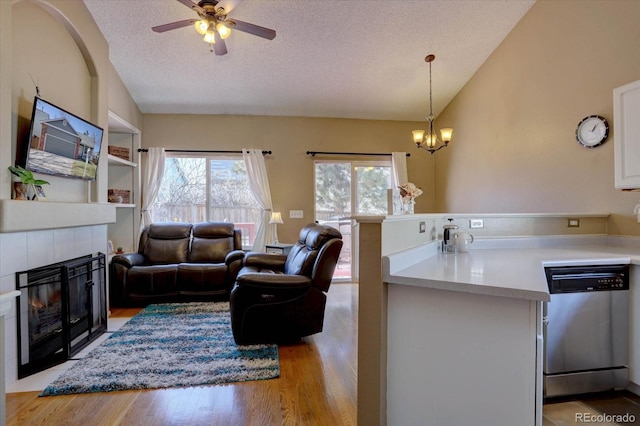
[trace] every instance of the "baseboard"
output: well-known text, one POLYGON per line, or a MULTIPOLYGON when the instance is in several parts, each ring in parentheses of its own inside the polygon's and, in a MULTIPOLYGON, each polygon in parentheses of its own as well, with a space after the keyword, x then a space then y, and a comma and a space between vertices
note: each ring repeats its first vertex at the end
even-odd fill
POLYGON ((632 382, 629 382, 627 387, 626 390, 627 390, 639 396, 640 396, 640 385, 636 384, 632 382))

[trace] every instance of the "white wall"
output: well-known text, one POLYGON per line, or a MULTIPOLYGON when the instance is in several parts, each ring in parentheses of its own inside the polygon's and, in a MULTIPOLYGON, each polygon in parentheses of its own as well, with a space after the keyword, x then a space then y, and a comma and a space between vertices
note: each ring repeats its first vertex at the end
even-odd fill
POLYGON ((591 0, 587 1, 537 1, 438 118, 440 125, 455 128, 453 144, 436 154, 436 211, 456 212, 501 213, 605 212, 612 214, 608 221, 608 234, 640 236, 640 227, 632 210, 640 199, 639 193, 614 190, 613 88, 640 79, 640 53, 636 45, 640 37, 640 1, 591 0), (597 113, 608 119, 611 130, 609 138, 603 145, 592 149, 582 147, 576 142, 575 131, 580 119, 597 113))

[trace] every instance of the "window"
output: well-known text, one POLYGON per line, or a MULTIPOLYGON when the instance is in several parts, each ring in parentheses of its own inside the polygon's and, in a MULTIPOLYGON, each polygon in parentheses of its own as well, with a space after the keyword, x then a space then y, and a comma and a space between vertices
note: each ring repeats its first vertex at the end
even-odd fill
POLYGON ((387 189, 391 187, 391 162, 323 162, 317 161, 315 165, 315 198, 316 220, 321 221, 334 220, 341 217, 346 217, 354 215, 387 215, 387 189))
POLYGON ((351 221, 349 217, 355 215, 386 215, 388 210, 387 203, 387 189, 391 188, 391 165, 390 161, 352 162, 332 162, 316 161, 315 166, 315 221, 334 227, 343 234, 343 246, 333 278, 337 280, 344 280, 353 279, 351 262, 353 258, 352 248, 351 221))
POLYGON ((222 221, 234 223, 237 228, 242 230, 242 243, 244 247, 253 245, 257 228, 262 217, 262 210, 250 190, 245 164, 241 156, 190 156, 168 155, 165 161, 165 170, 158 196, 151 213, 153 222, 183 222, 222 221))

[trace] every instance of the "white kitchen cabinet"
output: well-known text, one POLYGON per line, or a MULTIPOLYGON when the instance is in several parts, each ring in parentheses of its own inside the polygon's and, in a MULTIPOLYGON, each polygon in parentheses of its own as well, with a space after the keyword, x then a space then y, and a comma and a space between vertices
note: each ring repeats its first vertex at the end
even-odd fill
POLYGON ((127 147, 130 151, 130 159, 126 160, 112 155, 108 155, 109 170, 108 175, 108 189, 121 189, 130 191, 130 199, 128 203, 112 203, 116 208, 116 222, 108 225, 108 238, 113 244, 114 248, 122 247, 125 252, 136 251, 138 232, 140 221, 140 172, 137 162, 141 136, 139 130, 115 114, 109 111, 108 142, 110 146, 127 147))
POLYGON ((622 190, 640 190, 640 119, 640 80, 616 88, 613 92, 613 104, 614 118, 613 122, 614 136, 615 187, 622 190))
POLYGON ((541 346, 538 342, 542 302, 402 285, 389 284, 388 293, 387 398, 387 425, 398 425, 540 425, 542 417, 541 378, 541 346))

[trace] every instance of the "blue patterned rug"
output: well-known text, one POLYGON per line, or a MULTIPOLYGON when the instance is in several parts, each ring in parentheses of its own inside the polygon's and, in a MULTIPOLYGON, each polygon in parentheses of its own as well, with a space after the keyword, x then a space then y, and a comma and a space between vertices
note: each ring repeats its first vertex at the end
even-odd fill
POLYGON ((45 389, 39 396, 43 396, 139 389, 150 389, 172 387, 193 386, 275 378, 280 374, 277 345, 261 345, 237 346, 232 337, 228 302, 214 303, 191 303, 150 305, 130 320, 84 358, 80 360, 45 389))

